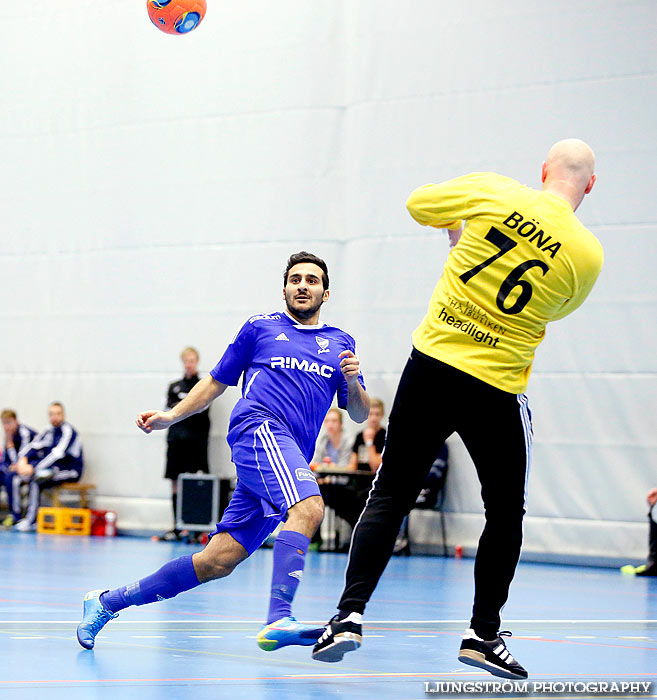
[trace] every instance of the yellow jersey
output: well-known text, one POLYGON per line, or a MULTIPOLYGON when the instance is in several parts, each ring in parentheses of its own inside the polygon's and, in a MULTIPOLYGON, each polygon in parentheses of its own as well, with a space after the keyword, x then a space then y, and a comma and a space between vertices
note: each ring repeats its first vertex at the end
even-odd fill
POLYGON ((427 185, 414 191, 406 204, 413 218, 421 224, 442 228, 457 228, 461 221, 465 222, 463 234, 449 256, 431 299, 427 315, 413 334, 413 344, 419 351, 476 377, 504 391, 517 394, 525 392, 536 348, 543 339, 547 323, 564 317, 581 305, 593 287, 603 264, 603 248, 594 235, 579 222, 568 202, 556 195, 527 187, 510 178, 493 173, 474 173, 436 185, 427 185))

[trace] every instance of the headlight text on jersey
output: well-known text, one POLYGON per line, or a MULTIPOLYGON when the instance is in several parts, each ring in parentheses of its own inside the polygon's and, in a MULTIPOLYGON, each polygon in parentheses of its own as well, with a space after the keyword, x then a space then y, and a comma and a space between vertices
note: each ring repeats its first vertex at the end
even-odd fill
POLYGON ((299 370, 317 374, 330 379, 335 369, 329 365, 320 365, 316 362, 309 363, 308 360, 299 360, 294 357, 271 357, 271 368, 277 368, 299 370))

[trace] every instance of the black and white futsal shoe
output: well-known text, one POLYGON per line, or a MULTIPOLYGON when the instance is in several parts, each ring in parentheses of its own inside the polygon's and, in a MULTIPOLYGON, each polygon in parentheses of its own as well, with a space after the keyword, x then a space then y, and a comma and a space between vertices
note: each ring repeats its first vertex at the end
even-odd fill
POLYGON ((356 613, 352 613, 345 618, 340 620, 338 615, 334 616, 329 622, 313 649, 312 658, 319 661, 332 663, 341 661, 346 653, 358 649, 362 643, 362 633, 361 616, 356 613))
POLYGON ((472 629, 468 629, 463 638, 458 658, 462 663, 480 668, 487 671, 493 675, 504 678, 522 680, 528 677, 527 671, 515 660, 506 647, 503 636, 510 637, 512 632, 504 631, 500 632, 497 638, 490 641, 486 641, 477 636, 472 629))

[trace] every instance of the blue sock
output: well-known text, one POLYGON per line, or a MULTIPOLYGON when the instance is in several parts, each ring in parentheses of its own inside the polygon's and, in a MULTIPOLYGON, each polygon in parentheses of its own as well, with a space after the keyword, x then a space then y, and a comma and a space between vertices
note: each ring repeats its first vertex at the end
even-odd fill
POLYGON ((305 556, 310 543, 310 538, 298 532, 290 530, 282 530, 276 538, 273 549, 273 568, 270 603, 267 624, 291 615, 291 604, 302 576, 305 562, 305 556))
POLYGON ((157 601, 171 598, 184 591, 192 589, 200 584, 192 563, 192 555, 186 555, 167 563, 154 573, 132 584, 103 593, 100 597, 100 602, 104 609, 110 612, 115 613, 133 605, 143 605, 157 601))

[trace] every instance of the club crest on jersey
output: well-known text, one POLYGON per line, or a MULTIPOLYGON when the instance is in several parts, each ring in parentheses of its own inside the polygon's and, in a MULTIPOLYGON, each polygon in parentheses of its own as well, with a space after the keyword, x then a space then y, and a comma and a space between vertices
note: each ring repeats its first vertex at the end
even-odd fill
POLYGON ((307 360, 300 360, 294 357, 272 357, 270 360, 270 365, 272 369, 278 368, 282 369, 299 370, 317 374, 323 377, 329 378, 333 375, 335 368, 329 365, 320 365, 316 362, 310 362, 307 360))
POLYGON ((318 354, 327 353, 325 352, 330 352, 329 345, 329 339, 324 338, 317 336, 316 341, 319 346, 318 354))

